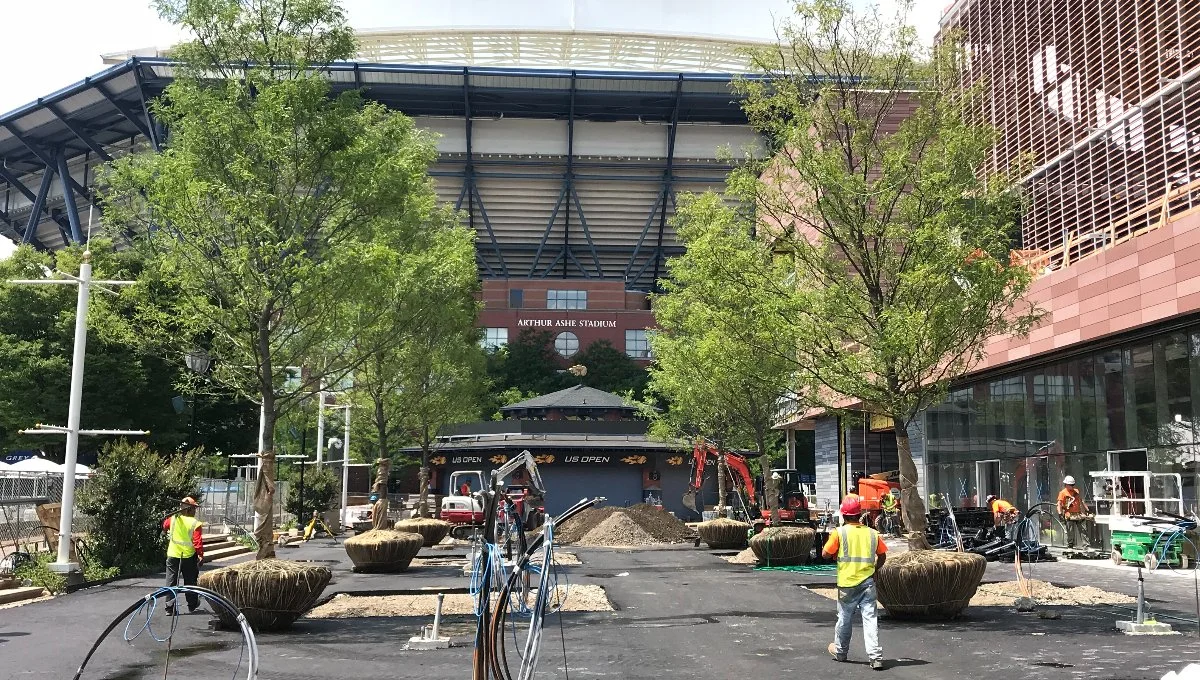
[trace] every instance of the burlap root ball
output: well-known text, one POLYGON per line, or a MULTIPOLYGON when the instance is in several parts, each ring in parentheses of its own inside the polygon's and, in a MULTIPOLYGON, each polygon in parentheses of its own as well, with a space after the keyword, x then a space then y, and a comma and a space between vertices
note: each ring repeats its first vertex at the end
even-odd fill
POLYGON ((751 528, 750 524, 725 518, 719 518, 714 520, 700 523, 697 527, 697 531, 701 539, 712 549, 738 549, 745 548, 747 544, 747 535, 751 528))
POLYGON ((452 527, 450 523, 445 521, 431 518, 411 518, 397 521, 393 527, 397 531, 416 533, 422 536, 424 540, 424 546, 432 546, 441 542, 449 533, 452 527))
MULTIPOLYGON (((332 573, 327 567, 276 559, 267 559, 247 562, 202 573, 197 581, 199 586, 213 590, 237 606, 255 631, 273 631, 284 630, 314 605, 331 579, 332 573)), ((212 605, 225 627, 237 628, 236 618, 221 607, 212 605)))
POLYGON ((796 527, 770 527, 749 539, 749 545, 761 566, 779 566, 800 564, 808 561, 815 539, 815 532, 812 528, 796 527))
POLYGON ((376 529, 348 538, 344 542, 346 552, 354 564, 354 571, 362 573, 395 573, 405 571, 422 546, 424 538, 417 533, 383 529, 376 529))
POLYGON ((888 558, 884 566, 875 575, 878 600, 893 617, 901 618, 947 620, 956 618, 966 608, 981 582, 986 566, 986 559, 979 554, 923 550, 912 551, 888 558))

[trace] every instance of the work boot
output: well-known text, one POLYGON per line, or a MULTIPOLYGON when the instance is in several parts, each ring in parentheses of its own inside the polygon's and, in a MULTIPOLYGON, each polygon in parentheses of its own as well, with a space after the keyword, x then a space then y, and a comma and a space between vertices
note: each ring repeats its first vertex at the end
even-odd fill
POLYGON ((175 616, 175 610, 172 608, 167 608, 165 614, 167 616, 175 616))
POLYGON ((884 670, 884 663, 882 659, 875 659, 870 661, 870 666, 872 669, 877 671, 884 670))
POLYGON ((836 651, 836 643, 830 643, 827 648, 828 651, 832 659, 837 662, 845 662, 847 657, 844 655, 839 655, 836 651))

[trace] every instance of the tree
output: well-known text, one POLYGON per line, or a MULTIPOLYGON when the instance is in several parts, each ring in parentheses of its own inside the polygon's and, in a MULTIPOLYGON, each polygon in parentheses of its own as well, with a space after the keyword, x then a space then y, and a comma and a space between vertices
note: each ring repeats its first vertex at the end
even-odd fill
MULTIPOLYGON (((807 398, 834 410, 856 402, 865 411, 891 416, 897 443, 905 518, 914 548, 924 547, 925 507, 917 492, 917 470, 911 455, 908 428, 921 411, 942 399, 950 383, 982 358, 986 339, 1001 334, 1025 335, 1039 318, 1039 311, 1022 301, 1031 273, 1008 259, 1008 237, 1020 204, 1010 177, 982 172, 996 132, 970 122, 977 90, 961 87, 958 75, 959 51, 948 42, 921 56, 903 8, 894 21, 881 19, 878 10, 857 13, 849 0, 797 2, 795 18, 783 25, 778 46, 755 53, 752 64, 763 77, 738 82, 749 120, 778 150, 769 158, 745 164, 729 176, 729 191, 757 210, 760 234, 792 268, 792 277, 780 280, 773 269, 744 270, 716 261, 710 274, 765 302, 771 333, 741 332, 738 339, 768 348, 792 363, 807 398)), ((680 219, 687 224, 725 220, 731 208, 708 201, 691 202, 680 219)))
MULTIPOLYGON (((364 338, 372 350, 355 375, 354 392, 356 400, 364 407, 372 424, 371 441, 381 459, 391 459, 396 447, 415 440, 422 445, 422 493, 428 480, 428 450, 441 425, 474 418, 483 359, 475 326, 477 274, 472 234, 457 225, 456 216, 447 212, 423 229, 424 249, 396 258, 390 270, 395 284, 382 312, 395 318, 376 329, 389 337, 364 338)), ((378 301, 372 301, 361 309, 365 315, 380 314, 378 301)))
POLYGON ((621 394, 632 393, 635 399, 641 397, 649 378, 647 370, 623 352, 614 347, 610 341, 602 339, 592 343, 572 358, 571 363, 584 365, 588 370, 580 382, 585 385, 608 392, 621 394))
POLYGON ((301 525, 305 524, 314 511, 323 512, 331 508, 340 491, 340 480, 331 466, 306 465, 304 471, 303 504, 300 497, 300 473, 298 467, 294 466, 280 477, 289 482, 285 506, 285 510, 297 518, 297 523, 301 525))
MULTIPOLYGON (((323 67, 354 54, 354 40, 341 10, 333 0, 157 0, 159 13, 197 38, 172 50, 179 66, 163 97, 151 104, 153 113, 171 132, 164 152, 136 154, 117 160, 104 179, 105 221, 150 255, 143 288, 147 294, 145 319, 166 344, 205 346, 217 359, 212 380, 262 404, 266 443, 274 442, 275 419, 295 401, 349 374, 368 355, 358 300, 386 300, 393 251, 411 243, 437 202, 425 170, 436 158, 435 140, 406 117, 349 91, 333 96, 323 67), (178 303, 168 308, 155 306, 155 291, 175 290, 178 303), (285 380, 289 367, 304 367, 300 380, 285 380)), ((272 554, 269 522, 259 522, 260 558, 272 554)))
POLYGON ((770 474, 773 431, 786 400, 794 396, 795 382, 792 362, 777 355, 778 338, 772 337, 773 326, 765 317, 769 309, 754 295, 747 295, 727 278, 713 278, 707 273, 717 266, 782 279, 788 272, 776 264, 768 247, 752 238, 753 220, 721 206, 720 200, 712 194, 697 199, 684 197, 685 215, 708 217, 681 222, 678 234, 687 247, 684 254, 668 261, 669 279, 662 281, 665 293, 655 296, 653 305, 658 330, 649 336, 656 361, 651 368, 649 391, 668 402, 671 408, 654 416, 667 431, 692 431, 722 443, 750 442, 757 452, 764 481, 766 504, 773 524, 779 524, 778 499, 770 474), (755 342, 746 342, 746 334, 752 334, 755 342))
POLYGON ((502 391, 514 387, 523 393, 546 394, 570 386, 562 371, 563 363, 553 346, 553 334, 544 330, 524 329, 504 347, 494 352, 489 361, 489 369, 495 389, 502 391))
MULTIPOLYGON (((8 279, 41 279, 45 268, 77 273, 83 250, 76 246, 53 253, 40 253, 25 245, 0 264, 0 450, 23 446, 44 448, 50 456, 62 456, 64 444, 62 438, 22 437, 16 432, 40 422, 65 424, 67 414, 76 294, 71 286, 4 285, 8 279)), ((81 422, 86 426, 127 429, 148 429, 145 442, 161 452, 196 446, 189 439, 190 415, 175 411, 173 399, 189 379, 182 355, 172 355, 144 342, 137 332, 136 296, 124 293, 117 297, 95 293, 91 302, 81 422)), ((238 429, 245 408, 236 402, 211 404, 202 395, 198 402, 205 408, 201 440, 210 451, 215 447, 227 452, 243 450, 238 442, 246 439, 244 431, 238 429)), ((115 251, 110 242, 97 237, 88 245, 97 278, 137 278, 143 264, 135 251, 115 251)), ((93 451, 106 441, 102 438, 87 438, 83 445, 93 451)))

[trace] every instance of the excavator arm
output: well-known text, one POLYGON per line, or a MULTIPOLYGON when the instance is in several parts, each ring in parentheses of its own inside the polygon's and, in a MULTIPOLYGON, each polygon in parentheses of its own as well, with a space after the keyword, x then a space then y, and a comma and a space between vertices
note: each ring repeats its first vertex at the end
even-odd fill
POLYGON ((757 508, 757 502, 755 494, 755 487, 751 473, 747 462, 745 458, 737 454, 731 453, 726 453, 726 465, 728 469, 732 470, 735 476, 737 477, 745 491, 749 505, 753 508, 757 508))
POLYGON ((736 486, 740 485, 744 491, 751 507, 757 507, 753 478, 745 458, 737 454, 719 451, 716 447, 705 441, 698 441, 694 447, 693 454, 693 474, 689 487, 682 500, 683 506, 695 512, 699 512, 696 500, 703 483, 708 456, 717 457, 721 456, 725 457, 726 466, 735 478, 736 486))

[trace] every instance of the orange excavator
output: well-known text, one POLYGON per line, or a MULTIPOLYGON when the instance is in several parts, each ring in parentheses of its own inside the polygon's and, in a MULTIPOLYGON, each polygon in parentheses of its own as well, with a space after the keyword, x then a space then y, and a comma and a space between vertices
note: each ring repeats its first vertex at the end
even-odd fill
MULTIPOLYGON (((691 482, 683 497, 682 505, 695 512, 700 512, 697 502, 697 497, 703 483, 705 470, 710 457, 714 459, 723 458, 742 504, 742 508, 748 522, 770 521, 770 511, 760 508, 758 499, 764 492, 763 479, 752 475, 747 459, 740 454, 718 450, 716 446, 706 441, 701 441, 694 445, 691 482)), ((793 523, 806 521, 808 517, 808 503, 799 484, 788 483, 793 478, 798 479, 798 474, 791 470, 771 470, 772 474, 779 473, 783 481, 780 496, 780 523, 793 523)))

